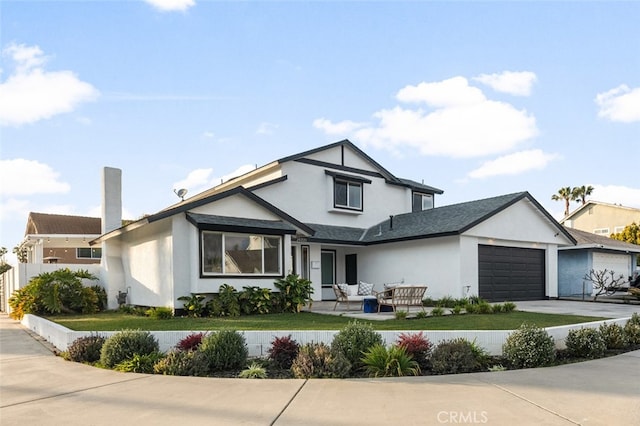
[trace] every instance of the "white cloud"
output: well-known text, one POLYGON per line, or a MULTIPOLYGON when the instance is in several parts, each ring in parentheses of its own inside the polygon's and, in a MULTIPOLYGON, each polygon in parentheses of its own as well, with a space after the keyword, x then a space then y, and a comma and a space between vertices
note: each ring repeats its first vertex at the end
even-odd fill
POLYGON ((198 188, 203 187, 209 184, 211 175, 214 170, 210 168, 204 169, 196 169, 190 172, 185 179, 177 182, 173 186, 174 190, 180 189, 184 188, 190 190, 194 188, 198 188))
POLYGON ((59 173, 55 171, 49 166, 34 160, 18 159, 0 160, 0 182, 2 182, 2 186, 0 186, 0 194, 5 195, 23 195, 65 193, 69 192, 70 188, 69 183, 59 181, 59 173), (28 171, 28 176, 22 179, 18 179, 19 176, 25 176, 25 171, 28 171))
POLYGON ((318 129, 323 130, 327 134, 331 135, 342 134, 347 134, 357 129, 366 125, 365 123, 359 123, 348 120, 345 120, 337 123, 333 123, 329 120, 324 118, 320 118, 313 121, 313 126, 318 129))
POLYGON ((628 207, 640 208, 640 188, 633 188, 617 185, 591 184, 594 188, 592 195, 587 199, 614 204, 619 204, 628 207))
POLYGON ((468 178, 477 179, 503 175, 518 175, 533 170, 540 170, 545 168, 549 162, 559 158, 558 154, 553 154, 545 153, 539 149, 531 150, 518 152, 500 157, 494 160, 488 161, 482 164, 479 168, 472 171, 468 174, 468 178))
POLYGON ((332 135, 341 134, 363 144, 397 153, 404 147, 414 148, 423 155, 437 155, 457 158, 483 156, 503 153, 514 149, 521 143, 535 137, 538 133, 535 117, 524 110, 518 110, 511 104, 487 99, 480 89, 470 86, 465 77, 455 77, 441 82, 421 83, 416 86, 407 86, 398 91, 396 97, 399 102, 423 103, 431 107, 431 110, 398 106, 391 109, 383 109, 372 114, 378 124, 358 123, 347 120, 335 123, 323 118, 314 121, 314 126, 332 135))
POLYGON ((537 80, 536 74, 528 71, 520 72, 504 71, 503 73, 483 74, 473 78, 475 80, 487 85, 496 91, 518 96, 529 96, 533 85, 537 80))
POLYGON ((256 132, 256 134, 267 135, 273 134, 274 130, 276 130, 279 126, 276 124, 271 123, 267 122, 261 122, 256 132))
POLYGON ((46 71, 43 67, 46 59, 39 47, 11 44, 3 52, 5 56, 10 56, 15 64, 15 70, 4 82, 0 83, 0 124, 17 126, 34 122, 60 114, 70 112, 77 108, 82 103, 94 100, 98 97, 99 93, 91 84, 79 80, 75 73, 68 71, 46 71))
POLYGON ((615 88, 597 95, 595 101, 599 107, 598 116, 612 121, 623 122, 627 123, 640 121, 640 87, 632 89, 623 84, 615 88))
POLYGON ((480 89, 468 85, 468 82, 466 78, 458 76, 438 82, 427 83, 423 82, 415 86, 407 86, 403 88, 397 93, 396 98, 398 101, 408 103, 418 103, 423 102, 433 107, 449 107, 479 104, 487 100, 480 89))
POLYGON ((208 139, 214 138, 215 134, 214 133, 209 131, 206 131, 201 135, 205 138, 209 138, 208 139))
POLYGON ((255 165, 246 164, 239 167, 235 170, 222 176, 216 176, 212 177, 213 169, 209 168, 203 169, 196 169, 190 172, 185 179, 174 183, 173 187, 175 190, 184 188, 188 190, 190 195, 194 195, 214 187, 233 178, 240 176, 249 172, 255 170, 255 165))
POLYGON ((21 199, 9 198, 7 199, 3 199, 0 205, 0 221, 4 221, 11 218, 24 217, 24 220, 20 222, 26 225, 26 219, 30 210, 29 205, 29 201, 21 199))
POLYGON ((147 3, 160 10, 165 12, 174 11, 184 11, 191 7, 195 5, 195 0, 143 0, 147 3))

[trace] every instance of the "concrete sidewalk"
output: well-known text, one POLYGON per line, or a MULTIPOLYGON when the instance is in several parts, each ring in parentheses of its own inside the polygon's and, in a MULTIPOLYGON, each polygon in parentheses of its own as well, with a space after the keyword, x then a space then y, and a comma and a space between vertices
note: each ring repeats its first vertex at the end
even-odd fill
POLYGON ((486 373, 393 379, 307 380, 251 380, 161 376, 113 372, 66 361, 53 355, 46 343, 35 337, 17 322, 2 314, 0 318, 0 425, 188 425, 195 424, 218 425, 427 425, 450 424, 541 425, 628 425, 640 423, 640 350, 610 358, 550 368, 486 373))

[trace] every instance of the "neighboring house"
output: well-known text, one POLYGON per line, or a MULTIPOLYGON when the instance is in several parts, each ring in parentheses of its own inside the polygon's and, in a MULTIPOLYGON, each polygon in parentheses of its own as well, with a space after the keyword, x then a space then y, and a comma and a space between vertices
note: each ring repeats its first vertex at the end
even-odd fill
POLYGON ((121 227, 120 170, 105 167, 103 178, 103 222, 105 233, 91 243, 95 247, 102 246, 102 279, 113 307, 118 292, 128 292, 129 303, 137 305, 183 307, 177 299, 190 293, 209 294, 218 292, 221 284, 228 283, 240 291, 244 285, 274 288, 273 281, 292 272, 312 281, 315 301, 334 299, 331 283, 372 282, 379 291, 385 283, 399 282, 427 284, 430 297, 479 295, 494 301, 542 299, 557 296, 557 251, 559 247, 576 244, 572 236, 528 193, 524 192, 436 208, 435 197, 443 192, 437 188, 394 176, 348 140, 345 140, 278 160, 125 226, 121 227))
POLYGON ((100 264, 102 250, 98 247, 90 247, 89 242, 101 235, 101 218, 52 214, 37 213, 31 212, 28 218, 24 238, 19 247, 26 252, 26 263, 100 264))
POLYGON ((560 247, 558 254, 558 267, 559 271, 558 284, 558 296, 591 296, 594 290, 592 283, 583 278, 592 270, 597 271, 613 271, 616 278, 622 274, 626 282, 635 270, 636 259, 640 254, 640 246, 620 241, 604 236, 575 229, 566 228, 578 243, 574 246, 560 247))
POLYGON ((62 268, 69 268, 75 270, 84 269, 99 276, 100 271, 101 247, 91 247, 89 242, 102 234, 101 218, 41 213, 31 212, 28 217, 24 238, 19 246, 26 258, 25 262, 17 264, 11 269, 0 276, 0 310, 8 311, 8 299, 3 295, 10 295, 14 291, 25 286, 31 278, 45 272, 50 272, 62 268))
POLYGON ((612 234, 622 232, 626 226, 635 223, 640 224, 640 209, 594 201, 588 201, 561 220, 561 224, 573 229, 576 229, 608 237, 612 234))

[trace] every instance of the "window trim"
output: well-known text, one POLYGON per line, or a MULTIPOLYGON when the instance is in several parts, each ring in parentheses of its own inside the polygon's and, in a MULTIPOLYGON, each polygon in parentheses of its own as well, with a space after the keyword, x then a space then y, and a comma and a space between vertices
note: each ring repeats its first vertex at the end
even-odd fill
POLYGON ((610 228, 606 227, 604 228, 598 228, 594 229, 593 233, 597 235, 604 235, 609 236, 610 234, 610 228))
POLYGON ((200 229, 199 232, 199 264, 200 278, 261 278, 284 277, 285 257, 285 239, 283 234, 262 233, 250 232, 242 232, 238 231, 234 232, 218 231, 214 230, 200 229), (256 237, 261 237, 261 273, 225 273, 225 241, 227 236, 256 237), (205 272, 204 267, 204 234, 217 234, 222 236, 222 272, 205 272), (278 256, 278 272, 271 272, 265 273, 265 238, 278 238, 280 243, 280 248, 278 256))

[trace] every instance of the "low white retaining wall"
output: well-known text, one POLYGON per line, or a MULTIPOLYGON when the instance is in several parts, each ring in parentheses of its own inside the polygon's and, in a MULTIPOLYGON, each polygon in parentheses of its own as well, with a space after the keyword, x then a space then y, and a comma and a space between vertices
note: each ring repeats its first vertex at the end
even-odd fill
MULTIPOLYGON (((330 344, 337 331, 280 331, 242 331, 251 357, 266 356, 274 337, 290 336, 300 344, 312 342, 322 342, 330 344)), ((28 314, 22 319, 22 324, 45 339, 61 351, 65 351, 72 342, 80 337, 96 334, 106 337, 110 336, 117 331, 94 332, 82 331, 74 331, 38 316, 28 314)), ((489 331, 483 330, 461 331, 436 331, 424 330, 423 335, 435 345, 444 340, 449 340, 461 337, 474 342, 492 355, 500 355, 502 351, 502 346, 508 336, 514 330, 503 330, 489 331)), ((629 318, 622 318, 571 325, 545 328, 549 335, 553 337, 557 348, 562 349, 566 347, 564 342, 569 330, 583 328, 597 328, 604 323, 615 323, 624 327, 629 318)), ((171 349, 182 339, 192 333, 198 333, 203 331, 151 331, 159 343, 160 350, 165 352, 171 349)), ((386 343, 393 344, 401 333, 415 333, 420 332, 415 330, 407 331, 379 331, 386 343)))

